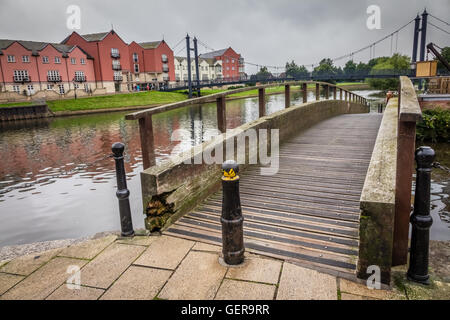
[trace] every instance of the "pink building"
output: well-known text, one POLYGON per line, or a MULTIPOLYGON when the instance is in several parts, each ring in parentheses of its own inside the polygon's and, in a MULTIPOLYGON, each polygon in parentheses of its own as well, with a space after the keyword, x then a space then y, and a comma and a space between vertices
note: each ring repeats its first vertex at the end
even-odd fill
POLYGON ((64 45, 52 43, 16 40, 8 40, 0 39, 0 81, 1 85, 0 92, 8 91, 26 95, 32 95, 36 92, 41 91, 50 91, 59 94, 64 94, 70 90, 79 89, 89 92, 95 84, 94 66, 92 57, 76 45, 64 45))

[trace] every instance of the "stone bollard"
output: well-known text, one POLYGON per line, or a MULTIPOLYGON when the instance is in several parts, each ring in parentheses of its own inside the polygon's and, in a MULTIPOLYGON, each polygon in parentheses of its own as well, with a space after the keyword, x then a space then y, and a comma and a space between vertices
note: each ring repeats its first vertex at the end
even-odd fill
POLYGON ((228 160, 221 165, 223 170, 222 185, 223 193, 221 222, 222 224, 222 234, 223 250, 222 248, 224 262, 229 265, 238 265, 244 262, 244 253, 245 251, 243 237, 243 219, 240 201, 239 186, 239 176, 237 175, 239 171, 239 167, 236 162, 232 160, 228 160))
POLYGON ((412 228, 410 258, 409 268, 407 274, 408 279, 417 282, 424 284, 429 284, 428 266, 429 252, 429 238, 430 228, 433 222, 430 212, 430 199, 431 177, 432 165, 435 157, 435 153, 433 149, 429 147, 419 147, 415 153, 415 158, 417 163, 416 176, 416 187, 413 213, 410 218, 412 228))
POLYGON ((118 190, 117 189, 116 195, 119 200, 119 209, 121 225, 121 237, 130 237, 134 236, 134 232, 132 222, 131 212, 130 208, 129 199, 130 192, 127 188, 126 177, 124 165, 124 157, 123 155, 125 147, 123 143, 118 142, 113 144, 112 148, 113 156, 115 161, 116 169, 117 186, 118 190))

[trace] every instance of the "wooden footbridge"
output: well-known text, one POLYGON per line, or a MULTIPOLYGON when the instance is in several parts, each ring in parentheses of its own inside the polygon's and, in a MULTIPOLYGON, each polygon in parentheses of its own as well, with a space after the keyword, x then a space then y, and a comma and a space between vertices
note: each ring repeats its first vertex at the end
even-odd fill
MULTIPOLYGON (((261 176, 259 166, 243 166, 240 175, 240 193, 244 224, 244 242, 247 250, 329 271, 364 277, 368 265, 375 264, 381 267, 383 282, 389 283, 392 258, 406 259, 405 249, 398 245, 404 240, 405 220, 410 215, 395 204, 411 200, 411 190, 413 146, 412 126, 421 114, 410 79, 404 78, 402 82, 401 99, 403 107, 391 102, 384 114, 369 113, 366 99, 328 83, 316 83, 316 102, 306 102, 307 82, 285 84, 286 109, 271 115, 265 116, 264 89, 271 85, 259 85, 260 120, 244 125, 242 129, 280 128, 279 171, 273 176, 261 176), (304 92, 304 105, 290 106, 290 87, 299 84, 304 92), (325 100, 319 101, 320 86, 325 88, 325 100), (396 155, 405 150, 402 160, 396 155)), ((226 92, 131 114, 126 119, 139 119, 141 126, 141 140, 146 170, 141 174, 146 228, 153 230, 161 229, 165 234, 217 245, 222 244, 221 221, 222 196, 220 186, 221 164, 189 164, 185 161, 195 157, 195 151, 191 151, 158 166, 153 165, 152 156, 153 138, 151 120, 153 114, 196 103, 212 98, 217 100, 217 112, 218 126, 224 133, 226 129, 226 96, 238 92, 255 89, 254 87, 226 92)), ((229 132, 222 139, 234 139, 233 131, 229 132)))

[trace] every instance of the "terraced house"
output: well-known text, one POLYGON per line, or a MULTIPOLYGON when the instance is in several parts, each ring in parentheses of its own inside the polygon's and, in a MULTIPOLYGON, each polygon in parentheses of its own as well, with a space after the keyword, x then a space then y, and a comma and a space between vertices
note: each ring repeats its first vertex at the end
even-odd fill
POLYGON ((34 96, 37 98, 57 97, 71 91, 73 93, 75 89, 79 89, 80 94, 89 92, 95 84, 95 78, 93 64, 93 58, 85 51, 80 47, 76 45, 68 45, 53 43, 30 41, 0 39, 0 100, 14 100, 15 97, 28 96, 34 96))

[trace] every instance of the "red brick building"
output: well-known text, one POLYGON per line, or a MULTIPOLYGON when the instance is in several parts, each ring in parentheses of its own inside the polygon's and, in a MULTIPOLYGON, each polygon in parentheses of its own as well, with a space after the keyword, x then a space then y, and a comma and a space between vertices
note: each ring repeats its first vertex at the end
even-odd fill
POLYGON ((33 95, 37 92, 53 92, 55 95, 62 94, 74 89, 82 89, 86 92, 90 90, 93 83, 95 86, 95 76, 93 70, 93 58, 81 48, 75 45, 66 45, 51 43, 28 41, 0 39, 0 92, 8 92, 27 95, 33 95))
POLYGON ((236 53, 230 46, 229 48, 215 51, 203 54, 198 57, 205 59, 214 59, 217 61, 222 61, 222 71, 224 79, 231 78, 241 78, 244 74, 244 61, 240 54, 236 53))

